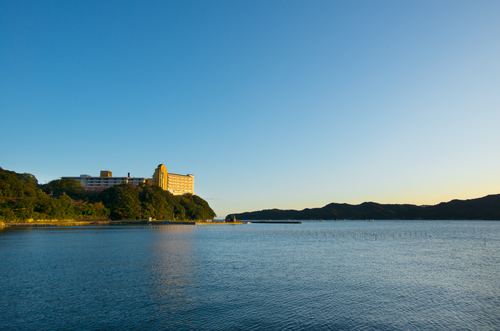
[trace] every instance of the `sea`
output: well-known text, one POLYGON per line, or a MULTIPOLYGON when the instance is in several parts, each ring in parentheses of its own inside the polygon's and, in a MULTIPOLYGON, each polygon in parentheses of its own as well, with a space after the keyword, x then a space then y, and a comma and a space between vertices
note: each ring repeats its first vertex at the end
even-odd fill
POLYGON ((300 224, 184 225, 156 225, 80 227, 6 228, 0 230, 0 330, 500 330, 500 221, 360 221, 304 221, 300 224))

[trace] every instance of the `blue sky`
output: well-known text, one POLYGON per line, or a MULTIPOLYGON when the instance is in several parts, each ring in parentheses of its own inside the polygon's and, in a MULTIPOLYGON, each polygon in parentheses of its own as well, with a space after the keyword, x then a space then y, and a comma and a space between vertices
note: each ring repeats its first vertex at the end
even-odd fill
POLYGON ((157 165, 163 162, 170 173, 195 174, 195 193, 208 201, 218 215, 271 208, 294 209, 321 207, 331 202, 358 204, 362 202, 432 204, 457 198, 467 199, 500 193, 500 1, 64 1, 15 1, 0 1, 0 168, 34 174, 42 184, 62 176, 99 175, 100 170, 111 170, 115 176, 151 177, 157 165))

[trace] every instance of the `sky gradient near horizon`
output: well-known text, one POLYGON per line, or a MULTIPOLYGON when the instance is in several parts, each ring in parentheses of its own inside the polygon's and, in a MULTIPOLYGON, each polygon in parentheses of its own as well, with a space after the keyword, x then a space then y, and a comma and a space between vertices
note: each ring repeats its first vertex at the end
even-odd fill
POLYGON ((111 170, 114 176, 150 177, 160 162, 172 173, 195 174, 195 193, 208 201, 220 218, 232 213, 274 208, 297 209, 320 207, 332 202, 357 204, 367 201, 383 203, 433 204, 454 199, 470 199, 500 192, 500 1, 214 1, 19 1, 0 1, 0 168, 34 174, 41 184, 64 176, 99 175, 100 170, 111 170))

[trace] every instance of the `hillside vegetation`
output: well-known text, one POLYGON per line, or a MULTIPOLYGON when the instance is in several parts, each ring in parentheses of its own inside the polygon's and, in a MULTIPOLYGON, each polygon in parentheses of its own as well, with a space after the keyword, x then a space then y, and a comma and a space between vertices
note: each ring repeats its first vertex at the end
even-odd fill
POLYGON ((169 219, 196 220, 213 219, 216 215, 207 202, 196 195, 175 196, 157 186, 147 186, 143 185, 139 187, 124 184, 111 187, 99 193, 92 193, 86 192, 78 181, 70 179, 61 179, 52 181, 44 185, 39 185, 36 177, 31 174, 21 174, 0 168, 0 221, 25 221, 29 219, 44 220, 86 219, 93 218, 108 218, 114 220, 135 220, 150 217, 160 220, 169 219))
POLYGON ((347 219, 406 220, 424 219, 429 220, 500 220, 500 194, 475 199, 467 200, 453 200, 449 202, 445 202, 432 206, 421 206, 406 204, 380 204, 372 202, 367 202, 357 205, 331 203, 321 208, 305 209, 300 211, 296 210, 287 210, 273 209, 227 215, 229 220, 234 216, 239 220, 284 220, 288 219, 303 220, 319 219, 328 220, 347 219))

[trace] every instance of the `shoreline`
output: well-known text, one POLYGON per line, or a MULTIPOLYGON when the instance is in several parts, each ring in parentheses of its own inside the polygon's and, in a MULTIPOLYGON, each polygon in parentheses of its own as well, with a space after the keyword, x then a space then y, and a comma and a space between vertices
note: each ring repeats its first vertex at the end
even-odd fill
POLYGON ((216 222, 194 221, 178 221, 180 222, 162 221, 132 220, 110 221, 112 220, 78 221, 74 220, 66 221, 49 220, 45 221, 38 221, 14 222, 0 222, 0 228, 33 227, 64 227, 87 226, 127 226, 148 225, 152 226, 161 225, 233 225, 240 225, 244 223, 237 221, 235 222, 216 222))

